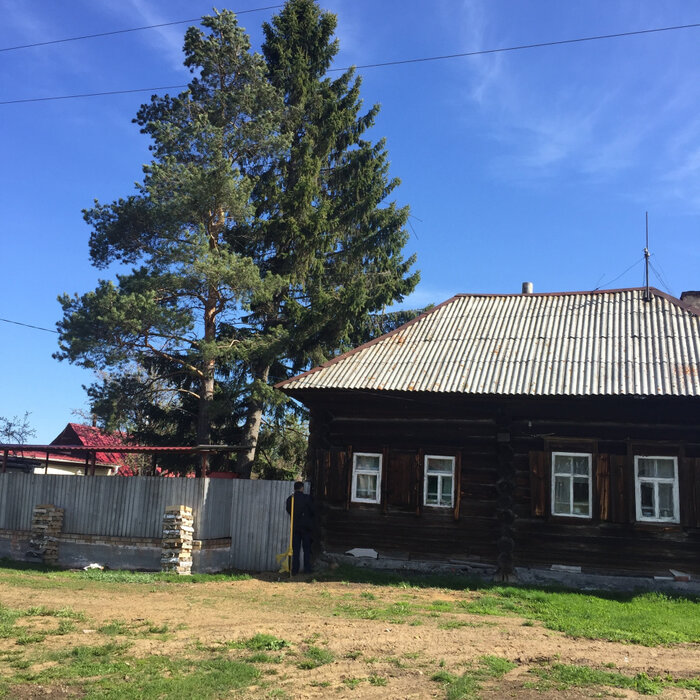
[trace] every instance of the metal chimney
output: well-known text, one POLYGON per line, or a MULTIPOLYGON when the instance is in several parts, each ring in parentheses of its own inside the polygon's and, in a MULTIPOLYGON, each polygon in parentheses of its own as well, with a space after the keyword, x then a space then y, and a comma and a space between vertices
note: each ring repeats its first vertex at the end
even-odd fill
POLYGON ((531 282, 523 282, 522 285, 522 294, 532 294, 533 292, 533 283, 531 282))

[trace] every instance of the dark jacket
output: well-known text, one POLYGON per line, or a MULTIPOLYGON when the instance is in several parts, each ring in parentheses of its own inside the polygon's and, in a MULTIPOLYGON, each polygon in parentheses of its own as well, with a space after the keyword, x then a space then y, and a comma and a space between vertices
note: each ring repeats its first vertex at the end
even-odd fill
POLYGON ((286 502, 286 510, 291 516, 291 508, 292 498, 294 498, 294 515, 293 532, 310 533, 314 530, 314 518, 315 514, 313 502, 310 495, 297 490, 293 495, 289 496, 286 502))

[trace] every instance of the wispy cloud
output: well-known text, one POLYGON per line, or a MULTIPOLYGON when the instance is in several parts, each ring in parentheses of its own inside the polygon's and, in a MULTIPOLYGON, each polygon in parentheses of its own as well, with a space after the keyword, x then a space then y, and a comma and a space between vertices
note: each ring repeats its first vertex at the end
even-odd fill
MULTIPOLYGON (((494 177, 534 186, 563 176, 607 183, 616 179, 621 172, 644 168, 646 178, 666 183, 669 196, 672 182, 676 188, 688 177, 700 193, 700 142, 697 122, 679 136, 670 127, 697 108, 699 70, 688 66, 682 71, 662 43, 626 43, 622 40, 578 49, 562 48, 473 57, 461 64, 465 83, 460 95, 465 106, 464 129, 477 130, 498 145, 485 167, 494 177)), ((503 5, 482 0, 463 0, 456 19, 454 2, 440 4, 446 31, 458 26, 462 44, 474 49, 512 45, 529 41, 515 18, 505 15, 503 5)), ((630 9, 631 15, 615 17, 621 26, 652 26, 657 17, 646 20, 630 9)), ((556 32, 556 21, 550 30, 556 32)))
MULTIPOLYGON (((136 34, 140 40, 150 48, 161 54, 170 68, 177 71, 186 71, 182 64, 183 60, 182 49, 184 32, 186 29, 186 25, 177 24, 169 27, 160 27, 136 34)), ((173 20, 173 16, 165 16, 154 10, 152 5, 142 0, 103 0, 103 7, 122 20, 125 26, 145 26, 165 23, 173 20)))

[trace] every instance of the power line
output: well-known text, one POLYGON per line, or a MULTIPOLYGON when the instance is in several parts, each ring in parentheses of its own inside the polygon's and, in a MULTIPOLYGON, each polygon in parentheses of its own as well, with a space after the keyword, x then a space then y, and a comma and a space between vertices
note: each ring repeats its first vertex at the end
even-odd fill
POLYGON ((125 94, 141 92, 150 92, 162 90, 186 88, 187 84, 163 86, 158 87, 121 90, 110 91, 78 94, 61 96, 55 96, 36 98, 30 98, 17 100, 5 101, 0 102, 0 105, 5 104, 10 104, 34 102, 63 100, 79 98, 125 94))
MULTIPOLYGON (((366 64, 341 68, 331 68, 327 72, 337 72, 346 71, 351 68, 362 69, 411 64, 416 63, 509 52, 595 41, 673 31, 700 27, 700 22, 691 24, 680 25, 617 33, 521 45, 443 55, 366 64)), ((162 89, 177 89, 187 87, 186 85, 176 85, 165 88, 141 88, 133 89, 36 98, 29 98, 0 101, 0 105, 71 99, 79 98, 131 93, 162 89)))
MULTIPOLYGON (((681 25, 617 33, 537 43, 459 53, 438 56, 392 61, 354 66, 358 69, 379 67, 441 60, 516 51, 586 42, 663 32, 700 27, 700 22, 691 24, 681 25)), ((346 69, 329 69, 333 71, 348 70, 346 69)))
MULTIPOLYGON (((70 42, 140 31, 200 21, 201 17, 182 20, 150 25, 98 33, 82 35, 74 37, 53 40, 9 47, 0 48, 0 52, 5 52, 50 45, 70 42)), ((284 5, 272 5, 270 6, 262 7, 238 11, 234 13, 238 15, 280 8, 284 5)))
POLYGON ((50 329, 34 325, 16 321, 3 318, 0 318, 0 321, 12 324, 30 328, 54 333, 58 333, 58 331, 54 329, 50 329))

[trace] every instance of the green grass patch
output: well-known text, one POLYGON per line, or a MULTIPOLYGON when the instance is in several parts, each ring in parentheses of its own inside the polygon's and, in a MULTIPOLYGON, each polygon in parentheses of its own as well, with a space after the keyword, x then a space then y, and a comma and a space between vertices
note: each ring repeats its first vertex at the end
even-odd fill
MULTIPOLYGON (((409 589, 430 587, 466 592, 469 597, 452 605, 451 610, 481 615, 516 615, 531 621, 541 621, 546 627, 572 636, 640 644, 650 646, 663 644, 700 642, 700 597, 667 595, 659 593, 585 593, 559 588, 490 585, 479 580, 457 575, 419 575, 362 569, 345 565, 321 575, 322 579, 409 589)), ((340 606, 335 610, 338 614, 361 617, 365 619, 383 619, 374 607, 360 606, 340 606)), ((451 607, 435 600, 430 606, 434 612, 448 611, 451 607)))
POLYGON ((388 683, 388 679, 384 677, 372 674, 368 677, 368 681, 370 685, 375 686, 386 686, 388 683))
POLYGON ((313 669, 326 664, 330 663, 334 661, 334 655, 329 651, 316 646, 308 646, 299 662, 297 664, 300 669, 307 670, 313 669))
POLYGON ((157 655, 138 659, 128 655, 129 645, 111 642, 105 645, 76 647, 72 649, 48 654, 47 659, 55 663, 39 671, 26 670, 17 672, 8 682, 14 685, 39 684, 47 686, 58 683, 75 687, 84 697, 108 700, 126 699, 195 697, 205 699, 225 697, 232 690, 250 685, 259 678, 260 672, 251 664, 222 657, 216 657, 207 659, 175 658, 157 655))
POLYGON ((111 636, 146 637, 150 635, 155 635, 162 639, 167 639, 169 629, 167 624, 157 625, 147 620, 128 621, 119 619, 113 619, 99 627, 97 631, 104 635, 111 636))
POLYGON ((51 581, 54 585, 60 583, 67 587, 79 588, 86 582, 126 584, 142 584, 165 583, 191 584, 224 581, 228 582, 252 579, 248 573, 229 571, 213 574, 193 574, 189 576, 182 576, 172 573, 130 571, 124 570, 105 570, 93 569, 86 571, 70 571, 37 563, 18 562, 5 558, 0 558, 0 577, 10 583, 14 583, 18 585, 31 584, 31 577, 43 581, 51 581))
POLYGON ((449 621, 442 622, 438 624, 438 629, 448 630, 451 629, 457 629, 465 627, 475 628, 485 626, 481 623, 477 623, 460 620, 447 620, 449 621))
POLYGON ((56 609, 43 606, 35 606, 24 609, 14 609, 0 604, 0 639, 15 639, 15 643, 19 645, 26 645, 40 643, 49 635, 64 635, 72 631, 75 627, 75 620, 85 620, 85 615, 66 608, 56 609), (56 618, 58 623, 53 627, 48 627, 41 623, 41 629, 33 629, 33 619, 56 618), (24 624, 17 624, 21 619, 24 624))
POLYGON ((371 620, 380 620, 397 624, 402 624, 406 622, 408 617, 418 614, 421 610, 413 604, 405 601, 401 601, 386 605, 376 605, 352 602, 353 603, 340 603, 334 609, 333 614, 337 616, 371 620))
POLYGON ((675 643, 697 643, 700 639, 700 603, 697 599, 669 596, 659 593, 650 593, 610 596, 514 587, 495 587, 478 595, 472 600, 460 602, 460 606, 468 612, 485 615, 517 615, 528 619, 541 621, 547 628, 563 632, 570 636, 640 644, 647 646, 675 643))
POLYGON ((274 635, 263 633, 259 633, 248 639, 229 642, 227 646, 234 648, 245 649, 258 652, 277 651, 290 648, 291 644, 287 641, 276 637, 274 635))
POLYGON ((550 667, 533 669, 529 672, 538 677, 539 683, 528 683, 528 687, 532 687, 541 690, 548 690, 553 688, 557 690, 564 690, 574 687, 578 688, 587 687, 608 687, 633 690, 642 695, 659 695, 665 688, 676 687, 694 690, 700 693, 700 678, 690 679, 675 679, 669 676, 663 677, 658 676, 650 677, 645 672, 630 676, 616 672, 577 665, 554 664, 550 667))
POLYGON ((484 682, 491 679, 498 679, 517 666, 506 659, 494 656, 481 656, 477 663, 468 669, 459 677, 443 669, 439 670, 431 676, 431 680, 445 684, 447 700, 475 700, 484 682))

